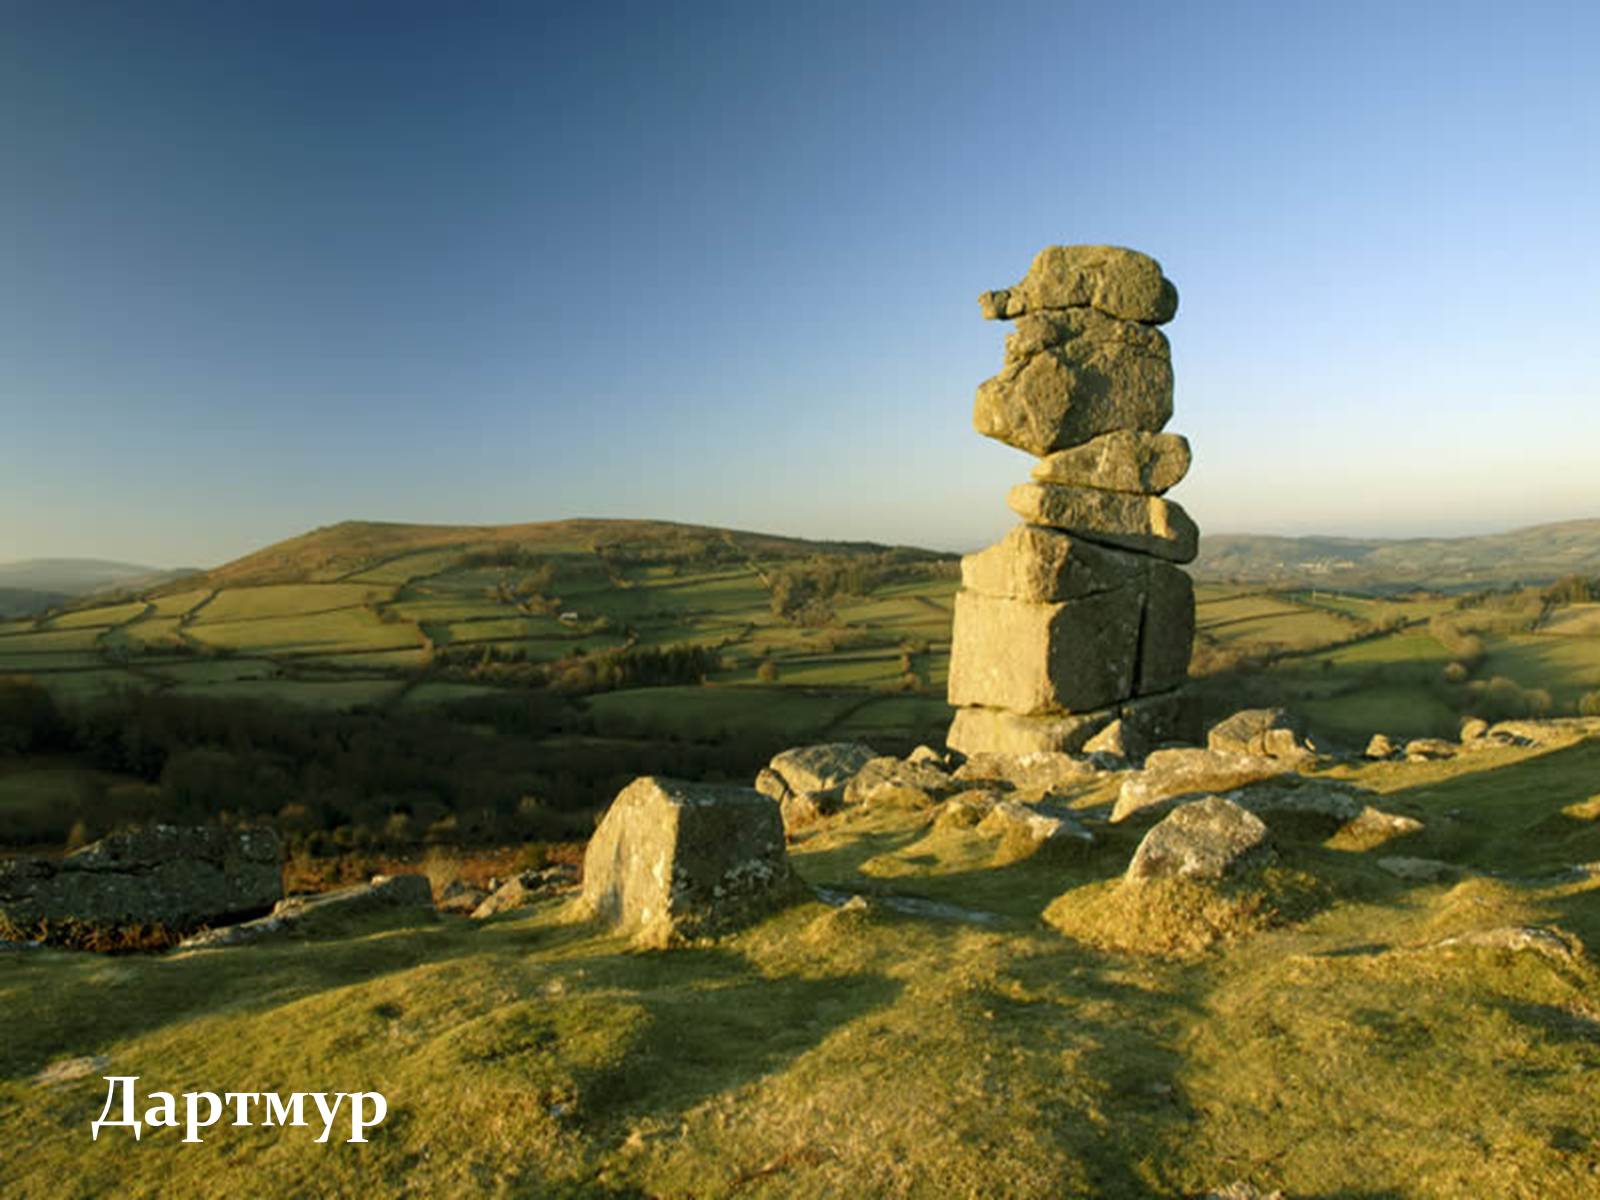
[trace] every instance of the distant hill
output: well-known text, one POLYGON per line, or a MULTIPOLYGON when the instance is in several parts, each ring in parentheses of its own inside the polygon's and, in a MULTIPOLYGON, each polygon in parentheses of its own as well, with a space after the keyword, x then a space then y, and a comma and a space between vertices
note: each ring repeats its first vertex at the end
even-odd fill
MULTIPOLYGON (((206 572, 204 582, 216 586, 296 582, 329 582, 373 569, 380 564, 425 550, 452 551, 464 555, 521 551, 530 555, 595 550, 635 558, 702 558, 726 555, 789 558, 818 553, 851 554, 880 553, 897 548, 871 542, 827 542, 655 520, 581 519, 502 525, 466 526, 346 521, 279 542, 206 572)), ((181 586, 192 587, 199 581, 187 580, 181 586)))
POLYGON ((0 564, 0 588, 58 593, 70 596, 79 595, 158 573, 156 568, 122 562, 85 558, 39 558, 0 564))
POLYGON ((1335 587, 1399 590, 1414 588, 1454 590, 1514 583, 1544 583, 1569 574, 1600 576, 1600 518, 1534 526, 1498 534, 1451 538, 1362 539, 1325 536, 1281 537, 1246 534, 1221 534, 1202 537, 1199 557, 1190 569, 1198 579, 1283 584, 1320 584, 1335 587))

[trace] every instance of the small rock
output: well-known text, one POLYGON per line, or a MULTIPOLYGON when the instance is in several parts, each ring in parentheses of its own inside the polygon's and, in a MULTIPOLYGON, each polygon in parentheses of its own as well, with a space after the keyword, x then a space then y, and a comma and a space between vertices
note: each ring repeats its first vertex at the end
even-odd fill
POLYGON ((1131 883, 1157 878, 1217 880, 1254 861, 1262 860, 1271 854, 1271 840, 1267 829, 1260 819, 1224 797, 1212 796, 1177 807, 1143 837, 1126 872, 1126 879, 1131 883))
POLYGON ((1380 733, 1374 733, 1370 739, 1364 752, 1364 757, 1374 760, 1388 759, 1394 756, 1396 752, 1396 747, 1389 737, 1380 733))
POLYGON ((945 801, 935 819, 936 828, 970 829, 978 827, 1002 798, 998 792, 975 789, 956 794, 945 801))
POLYGON ((840 788, 824 792, 788 792, 779 805, 781 820, 786 833, 793 833, 838 812, 842 804, 840 788))
POLYGON ((50 1064, 34 1076, 33 1081, 39 1087, 50 1087, 101 1074, 109 1065, 109 1059, 104 1056, 87 1056, 57 1061, 50 1064))
POLYGON ((1282 1190, 1265 1191, 1243 1181, 1236 1181, 1218 1189, 1206 1192, 1200 1200, 1286 1200, 1286 1195, 1282 1190))
POLYGON ((925 744, 920 744, 907 757, 906 761, 913 764, 927 764, 944 770, 947 766, 947 755, 925 744))
POLYGON ((1462 723, 1459 735, 1459 741, 1464 744, 1480 739, 1488 733, 1490 727, 1488 722, 1480 718, 1468 717, 1462 723))
POLYGON ((1315 758, 1315 748, 1306 738, 1303 722, 1282 708, 1258 708, 1239 711, 1217 724, 1209 731, 1207 745, 1210 750, 1227 753, 1257 755, 1297 760, 1315 758))
POLYGON ((1455 744, 1440 738, 1418 738, 1407 741, 1404 748, 1406 760, 1414 762, 1444 760, 1454 757, 1458 752, 1459 747, 1455 744))

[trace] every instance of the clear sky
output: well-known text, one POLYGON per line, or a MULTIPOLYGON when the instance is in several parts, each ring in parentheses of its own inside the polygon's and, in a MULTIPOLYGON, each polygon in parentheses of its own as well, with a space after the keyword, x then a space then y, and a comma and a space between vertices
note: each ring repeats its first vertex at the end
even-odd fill
POLYGON ((0 19, 0 560, 70 554, 202 567, 342 518, 499 523, 576 516, 649 516, 795 534, 972 548, 1004 532, 1006 488, 1026 477, 1030 459, 971 432, 973 388, 999 367, 1005 326, 980 320, 976 294, 1017 280, 1038 248, 1053 242, 1113 242, 1153 253, 1178 285, 1176 430, 1191 436, 1197 465, 1176 494, 1205 530, 1393 535, 1474 532, 1600 513, 1600 6, 1590 3, 789 3, 557 4, 14 0, 0 19))

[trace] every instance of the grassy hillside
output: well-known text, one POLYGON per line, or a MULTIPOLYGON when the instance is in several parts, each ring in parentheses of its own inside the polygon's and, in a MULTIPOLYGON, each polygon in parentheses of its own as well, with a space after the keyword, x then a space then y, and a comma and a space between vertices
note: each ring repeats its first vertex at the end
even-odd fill
MULTIPOLYGON (((45 950, 13 955, 0 971, 0 1108, 7 1131, 0 1194, 30 1197, 76 1194, 668 1197, 1188 1197, 1239 1179, 1296 1196, 1592 1196, 1600 1173, 1600 975, 1589 947, 1600 941, 1600 876, 1571 866, 1600 859, 1600 742, 1538 751, 1490 750, 1446 763, 1339 767, 1335 775, 1383 792, 1382 806, 1422 818, 1425 831, 1378 845, 1355 844, 1326 828, 1274 822, 1279 863, 1210 900, 1179 887, 1131 898, 1118 882, 1139 831, 1102 825, 1094 848, 1047 860, 912 811, 855 812, 794 843, 791 854, 808 881, 880 897, 864 914, 807 902, 725 941, 667 953, 639 953, 603 931, 569 921, 559 901, 487 922, 369 918, 322 937, 233 950, 110 959, 45 950), (381 1090, 391 1114, 367 1145, 313 1144, 318 1129, 214 1128, 195 1146, 173 1129, 88 1134, 106 1096, 101 1074, 139 1075, 141 1096, 153 1090, 381 1090), (1452 863, 1437 883, 1404 882, 1376 866, 1395 853, 1452 863), (50 1087, 32 1081, 50 1063, 100 1055, 91 1077, 50 1087), (1544 952, 1447 942, 1531 926, 1544 952), (1219 905, 1236 915, 1229 937, 1205 950, 1198 935, 1219 905), (884 896, 958 904, 945 918, 886 907, 884 896)), ((1068 802, 1092 810, 1108 789, 1090 783, 1068 802)))

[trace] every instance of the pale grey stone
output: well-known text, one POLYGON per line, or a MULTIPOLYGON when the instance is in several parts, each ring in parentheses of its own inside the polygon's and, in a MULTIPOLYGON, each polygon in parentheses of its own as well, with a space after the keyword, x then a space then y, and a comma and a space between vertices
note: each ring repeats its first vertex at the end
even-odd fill
POLYGON ((778 805, 753 789, 646 777, 635 780, 615 798, 591 839, 584 861, 582 905, 585 910, 648 945, 666 945, 735 928, 793 898, 797 885, 786 855, 784 829, 778 805))
POLYGON ((1132 587, 1053 604, 1032 603, 962 591, 956 595, 947 695, 953 707, 984 706, 1026 715, 1093 711, 1132 696, 1142 609, 1141 590, 1132 587))
POLYGON ((1045 457, 1032 471, 1033 478, 1040 482, 1144 494, 1162 494, 1179 483, 1187 473, 1191 462, 1191 451, 1187 439, 1177 434, 1114 430, 1077 446, 1055 452, 1045 457))
POLYGON ((1198 528, 1179 504, 1158 497, 1037 483, 1023 483, 1013 488, 1006 499, 1009 507, 1027 523, 1062 530, 1090 540, 1180 563, 1192 561, 1198 550, 1198 528))
POLYGON ((991 319, 1014 318, 1039 310, 1089 306, 1116 317, 1155 324, 1166 323, 1176 314, 1178 299, 1176 288, 1162 273, 1159 262, 1147 255, 1124 247, 1094 245, 1054 245, 1039 251, 1023 279, 1012 287, 984 293, 979 300, 984 317, 991 319))
POLYGON ((1158 878, 1218 880, 1247 864, 1263 860, 1271 854, 1271 840, 1267 828, 1258 817, 1222 796, 1212 796, 1176 807, 1144 836, 1125 874, 1129 883, 1158 878))

